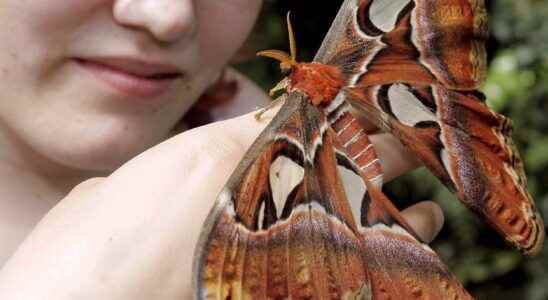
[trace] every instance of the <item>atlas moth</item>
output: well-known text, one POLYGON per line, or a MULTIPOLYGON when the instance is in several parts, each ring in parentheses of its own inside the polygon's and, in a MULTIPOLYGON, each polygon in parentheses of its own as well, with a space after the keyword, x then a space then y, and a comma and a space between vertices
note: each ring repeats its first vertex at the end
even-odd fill
POLYGON ((373 124, 397 137, 468 207, 523 253, 533 255, 540 251, 544 237, 543 222, 527 190, 522 162, 512 142, 510 121, 486 107, 484 95, 477 90, 484 79, 486 64, 484 43, 487 36, 487 14, 482 0, 345 0, 314 61, 310 63, 297 62, 294 35, 289 20, 290 54, 275 50, 264 51, 259 54, 277 59, 287 76, 272 92, 284 90, 284 105, 247 152, 218 197, 205 223, 196 249, 193 270, 194 299, 472 299, 470 295, 427 244, 422 241, 381 191, 383 174, 380 162, 366 132, 350 111, 352 107, 363 113, 373 124))

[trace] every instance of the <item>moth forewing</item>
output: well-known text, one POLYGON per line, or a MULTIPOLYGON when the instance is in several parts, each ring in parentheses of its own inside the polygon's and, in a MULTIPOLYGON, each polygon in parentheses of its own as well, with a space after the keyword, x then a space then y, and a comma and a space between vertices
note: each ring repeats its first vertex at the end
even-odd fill
MULTIPOLYGON (((274 129, 285 123, 298 107, 298 101, 294 99, 302 96, 295 94, 289 99, 284 104, 265 129, 254 142, 245 154, 233 173, 230 177, 217 198, 212 208, 205 221, 194 252, 194 257, 192 270, 193 274, 193 281, 192 283, 195 299, 222 299, 217 297, 211 298, 209 295, 210 291, 206 287, 205 281, 219 275, 222 270, 215 270, 215 266, 211 266, 207 264, 209 246, 216 243, 215 239, 220 238, 222 235, 213 231, 222 219, 227 219, 231 226, 241 226, 234 221, 235 213, 234 192, 239 190, 248 170, 252 167, 257 158, 262 154, 269 145, 275 134, 274 129)), ((223 267, 216 266, 218 269, 223 267)), ((219 296, 220 294, 213 294, 219 296)))
POLYGON ((278 114, 250 149, 219 196, 202 232, 195 256, 194 275, 195 298, 200 299, 229 299, 305 298, 322 299, 329 294, 339 299, 352 295, 359 295, 369 289, 367 267, 350 208, 347 202, 338 176, 331 132, 327 133, 327 122, 322 113, 298 93, 292 93, 278 114), (261 228, 256 225, 264 206, 260 204, 266 202, 266 206, 272 206, 272 187, 267 177, 282 175, 255 171, 264 167, 270 168, 279 156, 284 156, 302 166, 305 171, 302 181, 287 197, 281 216, 261 228), (272 151, 279 140, 287 141, 282 148, 272 151), (260 188, 255 187, 250 183, 256 183, 260 188), (263 191, 259 195, 256 190, 263 191))
POLYGON ((486 72, 485 41, 487 37, 487 16, 484 1, 455 0, 441 1, 419 0, 410 1, 402 0, 346 0, 343 5, 316 57, 316 62, 339 67, 344 76, 343 98, 365 114, 380 128, 389 131, 401 140, 461 201, 495 229, 511 244, 527 255, 537 255, 542 248, 545 232, 542 218, 527 190, 523 164, 511 138, 511 123, 504 117, 492 111, 486 106, 484 97, 477 89, 483 81, 486 72))

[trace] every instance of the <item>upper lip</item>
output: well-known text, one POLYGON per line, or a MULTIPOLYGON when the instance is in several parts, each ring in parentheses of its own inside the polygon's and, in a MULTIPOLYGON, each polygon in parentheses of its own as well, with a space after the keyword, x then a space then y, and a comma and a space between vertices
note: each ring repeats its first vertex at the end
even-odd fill
POLYGON ((100 64, 110 68, 128 73, 134 75, 142 77, 176 77, 180 76, 184 73, 175 65, 159 61, 152 61, 143 59, 128 57, 94 57, 90 58, 76 58, 80 61, 86 63, 91 63, 100 64))

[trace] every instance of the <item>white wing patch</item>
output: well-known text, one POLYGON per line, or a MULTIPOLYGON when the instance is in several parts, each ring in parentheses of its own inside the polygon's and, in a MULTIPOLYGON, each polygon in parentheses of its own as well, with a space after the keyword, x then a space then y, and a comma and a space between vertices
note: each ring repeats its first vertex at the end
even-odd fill
MULTIPOLYGON (((290 159, 284 156, 279 156, 272 164, 270 168, 269 175, 270 186, 272 191, 272 196, 277 212, 277 217, 280 218, 288 196, 295 187, 300 183, 301 183, 304 177, 304 169, 299 165, 290 159)), ((260 212, 261 215, 264 212, 260 212)))
POLYGON ((373 2, 370 8, 370 18, 372 22, 376 27, 384 32, 390 32, 395 29, 398 17, 401 11, 409 4, 411 0, 378 0, 373 2))
POLYGON ((395 116, 402 124, 413 127, 418 123, 424 121, 432 121, 437 122, 437 116, 427 107, 412 93, 409 90, 404 84, 393 84, 388 91, 388 97, 390 102, 390 106, 395 116))
POLYGON ((236 215, 234 208, 233 202, 231 201, 232 197, 232 194, 230 190, 225 187, 224 187, 220 194, 219 195, 217 200, 220 206, 226 206, 227 208, 227 212, 230 216, 235 217, 236 215))
POLYGON ((351 207, 353 216, 357 224, 361 224, 361 211, 362 201, 367 190, 362 178, 350 170, 341 166, 337 166, 341 178, 346 195, 351 207))
POLYGON ((443 148, 440 152, 440 159, 452 182, 456 184, 457 182, 455 178, 458 178, 456 177, 458 176, 453 173, 452 162, 452 157, 450 152, 445 148, 443 148))
POLYGON ((261 205, 259 209, 258 219, 257 223, 257 227, 259 230, 263 229, 263 225, 265 214, 265 210, 266 206, 265 205, 265 201, 261 202, 261 205))
POLYGON ((451 170, 452 170, 451 166, 450 159, 448 151, 445 148, 440 151, 440 157, 443 164, 446 170, 451 177, 452 177, 452 173, 451 170))

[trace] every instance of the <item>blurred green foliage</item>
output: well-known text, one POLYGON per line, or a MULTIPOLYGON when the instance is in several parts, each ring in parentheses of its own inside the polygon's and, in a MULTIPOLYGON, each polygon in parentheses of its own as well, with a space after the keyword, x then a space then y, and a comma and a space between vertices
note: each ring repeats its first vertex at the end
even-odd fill
MULTIPOLYGON (((498 0, 487 2, 490 15, 492 36, 488 46, 490 64, 487 80, 483 88, 488 98, 488 104, 495 110, 511 118, 514 122, 514 139, 520 150, 525 164, 530 190, 544 216, 548 216, 548 0, 498 0)), ((402 208, 418 201, 432 199, 440 203, 445 212, 446 224, 433 246, 452 270, 478 299, 526 299, 537 300, 548 299, 548 251, 546 247, 539 257, 532 259, 523 258, 520 254, 506 246, 499 236, 488 228, 466 209, 427 171, 421 169, 404 176, 388 184, 385 190, 398 207, 402 208)), ((310 60, 321 43, 342 1, 315 1, 265 0, 265 6, 254 35, 249 42, 249 53, 262 49, 288 49, 285 25, 285 14, 291 9, 298 42, 300 60, 310 60)), ((271 60, 251 59, 237 66, 266 89, 270 87, 281 78, 277 64, 271 60)))

